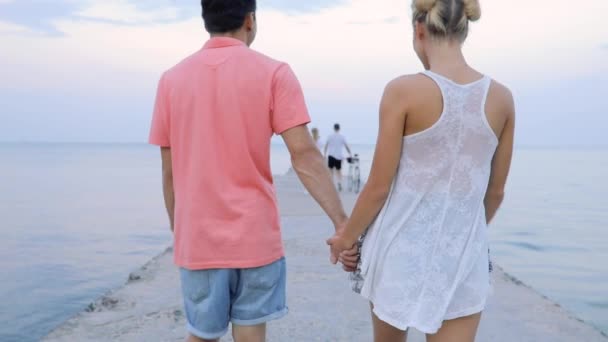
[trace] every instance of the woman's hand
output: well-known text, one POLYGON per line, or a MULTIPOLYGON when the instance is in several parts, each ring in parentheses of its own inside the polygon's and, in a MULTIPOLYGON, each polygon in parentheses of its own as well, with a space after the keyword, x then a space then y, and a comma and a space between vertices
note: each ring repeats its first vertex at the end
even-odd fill
POLYGON ((339 261, 343 264, 343 270, 347 272, 356 272, 358 264, 360 255, 359 250, 359 246, 356 242, 355 245, 352 249, 342 252, 339 257, 339 261))

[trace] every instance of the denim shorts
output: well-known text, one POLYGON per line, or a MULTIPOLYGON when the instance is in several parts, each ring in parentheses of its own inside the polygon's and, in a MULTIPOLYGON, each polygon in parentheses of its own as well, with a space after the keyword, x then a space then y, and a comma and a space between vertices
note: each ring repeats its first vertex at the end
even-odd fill
POLYGON ((286 304, 286 266, 285 257, 279 260, 263 267, 244 269, 222 269, 200 270, 193 271, 180 268, 180 273, 188 330, 193 335, 207 340, 219 339, 227 333, 230 321, 235 325, 248 326, 253 326, 284 317, 288 311, 286 304))

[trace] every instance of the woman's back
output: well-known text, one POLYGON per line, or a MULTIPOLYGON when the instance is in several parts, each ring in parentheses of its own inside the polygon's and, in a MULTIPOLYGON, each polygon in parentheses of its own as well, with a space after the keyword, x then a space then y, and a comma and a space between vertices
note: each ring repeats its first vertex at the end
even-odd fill
MULTIPOLYGON (((445 193, 460 199, 468 198, 474 201, 468 204, 476 207, 482 204, 491 171, 491 162, 498 144, 498 138, 490 123, 485 110, 488 96, 493 81, 488 76, 479 76, 473 81, 462 85, 431 71, 425 71, 422 75, 415 75, 412 83, 419 94, 411 94, 411 98, 419 99, 408 108, 404 134, 403 153, 393 190, 397 192, 412 191, 419 194, 427 192, 436 193, 445 193)), ((492 121, 498 122, 499 118, 493 116, 492 121)))
MULTIPOLYGON (((404 77, 402 84, 404 92, 409 94, 409 105, 406 124, 404 131, 405 136, 416 134, 432 127, 441 117, 444 107, 444 98, 440 84, 466 89, 483 79, 484 75, 470 69, 462 72, 454 72, 455 76, 448 76, 438 72, 428 71, 424 73, 404 77)), ((501 84, 492 80, 488 85, 487 94, 485 105, 482 109, 485 117, 495 136, 500 136, 508 118, 509 111, 512 106, 512 97, 509 90, 501 84)))
POLYGON ((401 158, 387 201, 369 230, 363 246, 361 271, 368 279, 360 284, 362 294, 386 310, 384 318, 393 317, 395 326, 403 321, 429 332, 436 331, 440 322, 447 317, 477 313, 484 302, 489 288, 488 263, 487 221, 484 203, 492 172, 492 164, 499 142, 499 137, 508 118, 508 111, 501 110, 501 86, 488 77, 479 74, 467 83, 457 83, 429 70, 421 74, 400 78, 393 86, 400 87, 409 104, 404 110, 406 116, 401 158), (404 282, 405 275, 417 281, 404 282))

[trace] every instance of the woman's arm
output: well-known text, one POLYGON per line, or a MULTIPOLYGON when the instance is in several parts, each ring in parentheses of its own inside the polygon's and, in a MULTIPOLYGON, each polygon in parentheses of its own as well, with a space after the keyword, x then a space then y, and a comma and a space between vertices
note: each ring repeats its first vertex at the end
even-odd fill
POLYGON ((504 88, 504 95, 505 111, 507 115, 507 119, 499 140, 499 144, 493 159, 490 179, 484 202, 486 213, 486 217, 487 223, 490 223, 495 216, 499 208, 503 201, 505 194, 505 188, 511 164, 513 152, 515 123, 515 107, 512 95, 508 89, 504 88))
POLYGON ((401 156, 407 109, 407 90, 411 80, 406 77, 402 77, 389 83, 385 90, 380 107, 380 125, 377 143, 370 175, 368 181, 358 199, 352 214, 344 230, 328 241, 332 249, 332 262, 336 263, 341 252, 352 248, 358 239, 372 222, 378 214, 388 197, 393 180, 397 171, 401 156))

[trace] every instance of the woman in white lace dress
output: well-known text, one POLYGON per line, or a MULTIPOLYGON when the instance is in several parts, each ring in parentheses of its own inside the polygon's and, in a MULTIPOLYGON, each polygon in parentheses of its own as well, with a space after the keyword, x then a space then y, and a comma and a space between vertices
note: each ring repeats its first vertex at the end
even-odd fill
POLYGON ((370 176, 347 225, 330 241, 334 261, 352 262, 351 257, 342 252, 352 248, 364 233, 359 268, 356 273, 355 289, 372 303, 375 340, 379 342, 406 341, 408 328, 414 328, 426 333, 428 342, 473 342, 490 288, 487 224, 494 216, 504 197, 504 189, 512 157, 515 112, 512 95, 507 88, 469 66, 460 49, 468 34, 469 23, 480 18, 481 12, 478 0, 413 0, 414 48, 426 70, 419 74, 400 77, 390 82, 386 88, 380 108, 380 131, 370 176))

